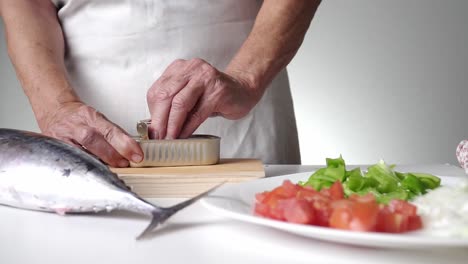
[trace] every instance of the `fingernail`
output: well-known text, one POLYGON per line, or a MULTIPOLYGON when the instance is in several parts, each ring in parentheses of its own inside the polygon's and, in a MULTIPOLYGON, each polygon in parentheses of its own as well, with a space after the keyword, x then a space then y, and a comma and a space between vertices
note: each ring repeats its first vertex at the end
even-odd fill
POLYGON ((133 154, 132 156, 132 160, 133 162, 138 163, 142 161, 143 157, 141 155, 137 154, 133 154))
POLYGON ((128 167, 129 163, 126 159, 123 159, 119 161, 118 164, 119 167, 128 167))

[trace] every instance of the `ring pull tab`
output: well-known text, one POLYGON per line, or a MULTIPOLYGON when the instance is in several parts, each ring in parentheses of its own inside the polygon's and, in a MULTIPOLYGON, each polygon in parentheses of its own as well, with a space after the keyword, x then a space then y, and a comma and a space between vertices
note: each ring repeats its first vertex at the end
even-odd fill
POLYGON ((151 124, 151 120, 149 119, 144 119, 146 120, 142 120, 137 123, 137 131, 139 135, 142 140, 149 140, 149 125, 151 124))

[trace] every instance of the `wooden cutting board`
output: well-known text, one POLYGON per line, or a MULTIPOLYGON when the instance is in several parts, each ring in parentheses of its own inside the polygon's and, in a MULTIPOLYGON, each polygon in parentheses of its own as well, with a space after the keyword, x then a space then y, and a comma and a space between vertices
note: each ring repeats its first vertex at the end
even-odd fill
POLYGON ((206 166, 157 167, 145 168, 111 168, 112 171, 118 174, 120 178, 138 194, 145 198, 168 197, 192 197, 210 188, 223 182, 240 182, 265 177, 264 167, 261 161, 256 159, 221 159, 218 164, 206 166))

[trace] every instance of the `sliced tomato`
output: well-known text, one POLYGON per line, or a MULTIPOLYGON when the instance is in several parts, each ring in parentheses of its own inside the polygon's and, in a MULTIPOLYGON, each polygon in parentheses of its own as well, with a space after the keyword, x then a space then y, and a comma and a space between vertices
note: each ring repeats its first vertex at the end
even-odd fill
POLYGON ((265 199, 267 196, 268 192, 265 191, 265 192, 255 194, 256 202, 258 203, 262 203, 265 199))
POLYGON ((300 188, 296 194, 296 198, 300 199, 311 200, 317 195, 319 194, 316 190, 308 188, 300 188))
POLYGON ((421 218, 417 214, 417 207, 405 201, 401 200, 393 200, 387 205, 382 207, 379 213, 377 225, 377 231, 381 232, 394 233, 400 233, 404 232, 417 230, 422 228, 422 222, 421 218))
POLYGON ((317 200, 311 202, 315 212, 316 218, 316 224, 319 226, 324 226, 328 227, 329 225, 330 217, 332 213, 332 209, 330 205, 330 200, 328 199, 315 199, 317 200))
POLYGON ((273 189, 273 190, 269 192, 269 195, 275 196, 283 198, 289 198, 284 190, 283 186, 279 186, 273 189))
POLYGON ((333 200, 337 200, 344 199, 344 192, 343 187, 340 181, 336 181, 330 188, 330 198, 333 200))
POLYGON ((352 210, 353 202, 348 200, 339 200, 332 202, 331 207, 333 209, 332 213, 330 217, 329 224, 330 227, 341 229, 349 229, 349 225, 352 219, 352 210))
POLYGON ((271 207, 276 207, 277 204, 279 200, 284 199, 286 198, 282 195, 278 194, 278 192, 271 192, 267 194, 262 203, 264 203, 271 207))
POLYGON ((377 219, 379 211, 379 206, 375 201, 367 201, 363 202, 357 201, 354 202, 352 208, 352 220, 349 225, 350 230, 361 231, 374 231, 376 227, 377 219))
POLYGON ((379 213, 377 222, 376 231, 390 233, 399 233, 406 232, 408 229, 408 216, 398 213, 394 213, 390 212, 380 211, 379 213))
POLYGON ((349 196, 349 200, 364 203, 376 203, 376 201, 375 196, 371 193, 367 193, 367 194, 362 196, 355 194, 353 194, 349 196))
POLYGON ((284 207, 280 207, 276 206, 277 207, 270 207, 268 213, 270 218, 278 220, 285 220, 284 213, 284 207))
POLYGON ((284 199, 284 196, 278 194, 278 192, 265 192, 267 193, 262 193, 257 197, 257 202, 254 211, 258 214, 271 218, 279 220, 284 220, 283 212, 281 208, 278 208, 278 202, 284 199))
POLYGON ((270 217, 279 220, 284 220, 284 214, 283 207, 277 205, 286 197, 280 195, 279 196, 277 192, 272 192, 268 194, 266 200, 265 198, 265 203, 269 208, 269 212, 268 212, 270 217))
POLYGON ((284 213, 284 217, 286 221, 295 223, 304 224, 313 224, 315 219, 314 209, 309 205, 311 204, 304 200, 299 200, 295 198, 291 198, 286 200, 282 200, 279 206, 283 206, 284 213))
POLYGON ((353 203, 354 202, 348 199, 342 199, 331 202, 330 206, 334 211, 334 209, 343 208, 341 207, 350 208, 351 210, 353 203))
POLYGON ((392 212, 399 213, 411 216, 416 215, 417 211, 417 207, 403 200, 399 200, 395 199, 395 200, 390 201, 388 205, 389 208, 392 212))
POLYGON ((423 223, 421 217, 417 215, 413 215, 415 216, 409 216, 408 219, 408 230, 406 231, 413 231, 418 230, 422 228, 423 228, 423 223))
POLYGON ((422 228, 422 223, 421 219, 417 214, 417 209, 414 205, 402 200, 393 200, 387 205, 380 205, 377 203, 374 195, 370 193, 364 196, 352 195, 348 198, 345 198, 342 183, 336 182, 329 188, 324 188, 319 192, 310 187, 304 187, 285 180, 281 186, 275 188, 271 191, 264 192, 256 194, 256 203, 254 209, 255 214, 278 220, 296 223, 332 227, 342 229, 360 231, 373 231, 393 233, 398 233, 415 230, 422 228))
POLYGON ((310 202, 318 201, 322 201, 325 203, 329 203, 330 199, 329 197, 324 195, 321 193, 314 190, 307 189, 303 188, 304 189, 300 189, 296 194, 296 198, 299 199, 306 200, 310 202))
POLYGON ((267 217, 269 217, 269 208, 266 204, 260 203, 256 203, 254 209, 255 214, 267 217))
POLYGON ((332 203, 333 212, 330 219, 330 226, 335 228, 352 230, 359 231, 371 231, 375 230, 376 226, 377 218, 379 210, 378 204, 372 200, 365 200, 364 202, 349 200, 339 200, 332 203))
POLYGON ((277 187, 273 189, 270 193, 275 195, 279 197, 286 198, 291 198, 295 196, 297 192, 300 188, 300 186, 294 184, 290 181, 289 180, 285 180, 282 185, 277 187))
POLYGON ((330 189, 328 188, 322 188, 319 193, 326 197, 330 197, 330 189))
POLYGON ((301 186, 294 184, 289 180, 285 180, 284 182, 283 180, 282 189, 283 195, 289 198, 295 197, 297 192, 301 189, 301 186))

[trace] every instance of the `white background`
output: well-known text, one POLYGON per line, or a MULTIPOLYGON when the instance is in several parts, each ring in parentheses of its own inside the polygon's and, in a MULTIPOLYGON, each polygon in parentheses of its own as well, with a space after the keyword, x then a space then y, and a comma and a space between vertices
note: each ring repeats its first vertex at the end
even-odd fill
MULTIPOLYGON (((299 132, 303 164, 323 164, 325 157, 335 157, 341 154, 349 164, 375 163, 381 157, 390 163, 456 163, 455 148, 460 141, 468 136, 468 0, 401 0, 395 1, 373 0, 329 0, 322 3, 302 46, 289 68, 299 132)), ((0 33, 0 127, 38 130, 28 102, 21 89, 8 58, 2 29, 0 33)))

